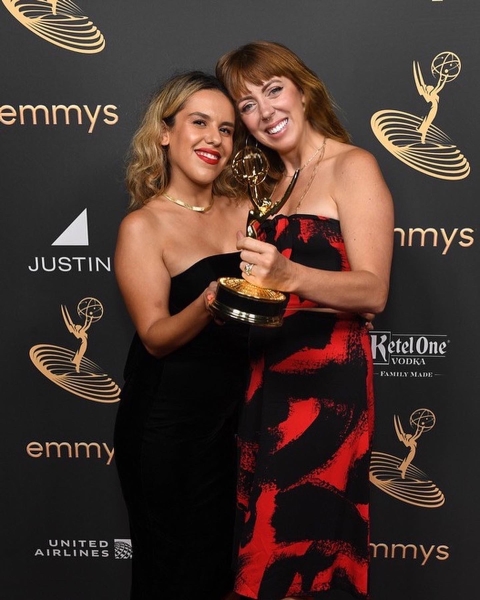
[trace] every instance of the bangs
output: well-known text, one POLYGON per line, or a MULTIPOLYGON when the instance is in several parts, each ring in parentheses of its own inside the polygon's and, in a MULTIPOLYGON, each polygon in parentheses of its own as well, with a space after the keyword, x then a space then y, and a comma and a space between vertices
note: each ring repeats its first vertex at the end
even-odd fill
POLYGON ((285 77, 290 79, 297 87, 301 87, 298 74, 304 67, 300 60, 288 49, 279 43, 264 41, 260 41, 245 45, 225 55, 219 59, 216 68, 216 75, 224 84, 235 101, 248 93, 248 83, 258 86, 275 77, 285 77))
POLYGON ((226 86, 234 100, 237 100, 238 98, 248 94, 248 83, 259 86, 270 79, 275 76, 279 76, 279 73, 270 65, 257 65, 250 67, 242 65, 237 67, 234 66, 228 74, 225 81, 226 86))
POLYGON ((274 77, 284 76, 291 77, 287 65, 281 64, 283 61, 278 60, 269 53, 263 56, 258 52, 253 56, 246 52, 242 52, 231 58, 226 64, 222 65, 220 76, 234 100, 247 94, 248 90, 247 87, 249 83, 260 86, 266 81, 274 77))

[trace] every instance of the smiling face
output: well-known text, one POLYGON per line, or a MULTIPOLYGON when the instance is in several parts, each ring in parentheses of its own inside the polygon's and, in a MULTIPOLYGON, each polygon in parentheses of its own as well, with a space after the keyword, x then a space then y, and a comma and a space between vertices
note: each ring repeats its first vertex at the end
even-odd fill
POLYGON ((250 132, 258 141, 275 150, 281 155, 290 152, 297 147, 307 125, 304 110, 304 94, 291 80, 285 77, 274 77, 259 85, 246 82, 246 92, 236 101, 242 121, 250 132))
POLYGON ((191 95, 183 107, 175 116, 174 126, 165 129, 161 139, 161 144, 168 147, 168 158, 171 176, 170 183, 180 192, 185 185, 192 183, 201 187, 212 184, 226 165, 232 152, 235 114, 233 106, 227 97, 218 90, 201 90, 191 95))

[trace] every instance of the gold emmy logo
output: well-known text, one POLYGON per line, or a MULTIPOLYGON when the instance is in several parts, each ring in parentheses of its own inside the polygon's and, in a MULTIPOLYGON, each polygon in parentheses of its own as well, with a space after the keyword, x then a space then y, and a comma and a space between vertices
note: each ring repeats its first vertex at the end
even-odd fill
POLYGON ((445 499, 443 494, 426 474, 412 464, 417 450, 418 441, 421 435, 429 431, 434 427, 436 420, 434 413, 430 410, 425 408, 421 408, 414 411, 410 416, 410 425, 414 431, 410 433, 406 433, 398 416, 394 415, 394 428, 399 441, 406 447, 407 453, 404 459, 381 452, 372 452, 370 471, 370 481, 377 487, 393 497, 406 503, 425 508, 436 508, 444 505, 445 499))
POLYGON ((91 54, 101 52, 105 46, 105 40, 102 34, 92 22, 75 3, 70 0, 1 0, 12 15, 23 25, 38 36, 51 43, 65 49, 80 53, 91 54))
POLYGON ((451 52, 443 52, 435 56, 431 64, 431 72, 436 81, 435 85, 426 84, 418 61, 413 61, 413 77, 417 91, 429 106, 427 113, 422 117, 391 109, 380 110, 371 117, 371 127, 378 140, 394 156, 412 168, 430 176, 447 180, 459 180, 467 177, 470 172, 470 164, 448 136, 433 124, 439 107, 440 93, 446 84, 455 80, 459 75, 461 68, 461 62, 458 56, 451 52))
POLYGON ((95 298, 88 297, 81 300, 77 306, 77 313, 84 323, 75 323, 64 305, 61 306, 61 312, 66 328, 79 342, 78 349, 74 351, 53 345, 39 344, 30 349, 30 358, 37 369, 52 382, 71 393, 88 400, 103 403, 111 403, 118 402, 120 398, 120 388, 99 366, 85 357, 88 341, 88 331, 92 324, 100 320, 104 312, 102 304, 95 298))

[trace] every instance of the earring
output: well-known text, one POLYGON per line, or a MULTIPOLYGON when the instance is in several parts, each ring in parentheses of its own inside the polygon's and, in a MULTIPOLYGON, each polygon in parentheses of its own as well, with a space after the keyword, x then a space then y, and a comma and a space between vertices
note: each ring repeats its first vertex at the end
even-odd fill
POLYGON ((252 146, 254 146, 256 149, 258 146, 258 141, 253 135, 249 134, 248 133, 245 142, 245 147, 252 146), (252 141, 252 143, 249 143, 249 139, 253 140, 252 141))

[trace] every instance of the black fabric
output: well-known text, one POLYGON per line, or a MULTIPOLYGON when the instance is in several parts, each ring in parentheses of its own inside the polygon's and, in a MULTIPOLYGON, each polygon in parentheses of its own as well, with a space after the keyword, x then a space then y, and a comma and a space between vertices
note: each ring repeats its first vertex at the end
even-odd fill
MULTIPOLYGON (((220 325, 212 323, 188 344, 162 359, 157 359, 148 354, 137 335, 134 337, 125 369, 125 381, 115 427, 115 455, 122 488, 129 514, 133 551, 132 600, 158 600, 162 598, 219 600, 232 588, 231 573, 235 475, 235 435, 238 407, 244 395, 247 370, 247 325, 231 322, 220 325)), ((240 259, 238 253, 205 258, 171 280, 171 312, 176 313, 198 296, 210 282, 221 276, 238 276, 240 259)))

